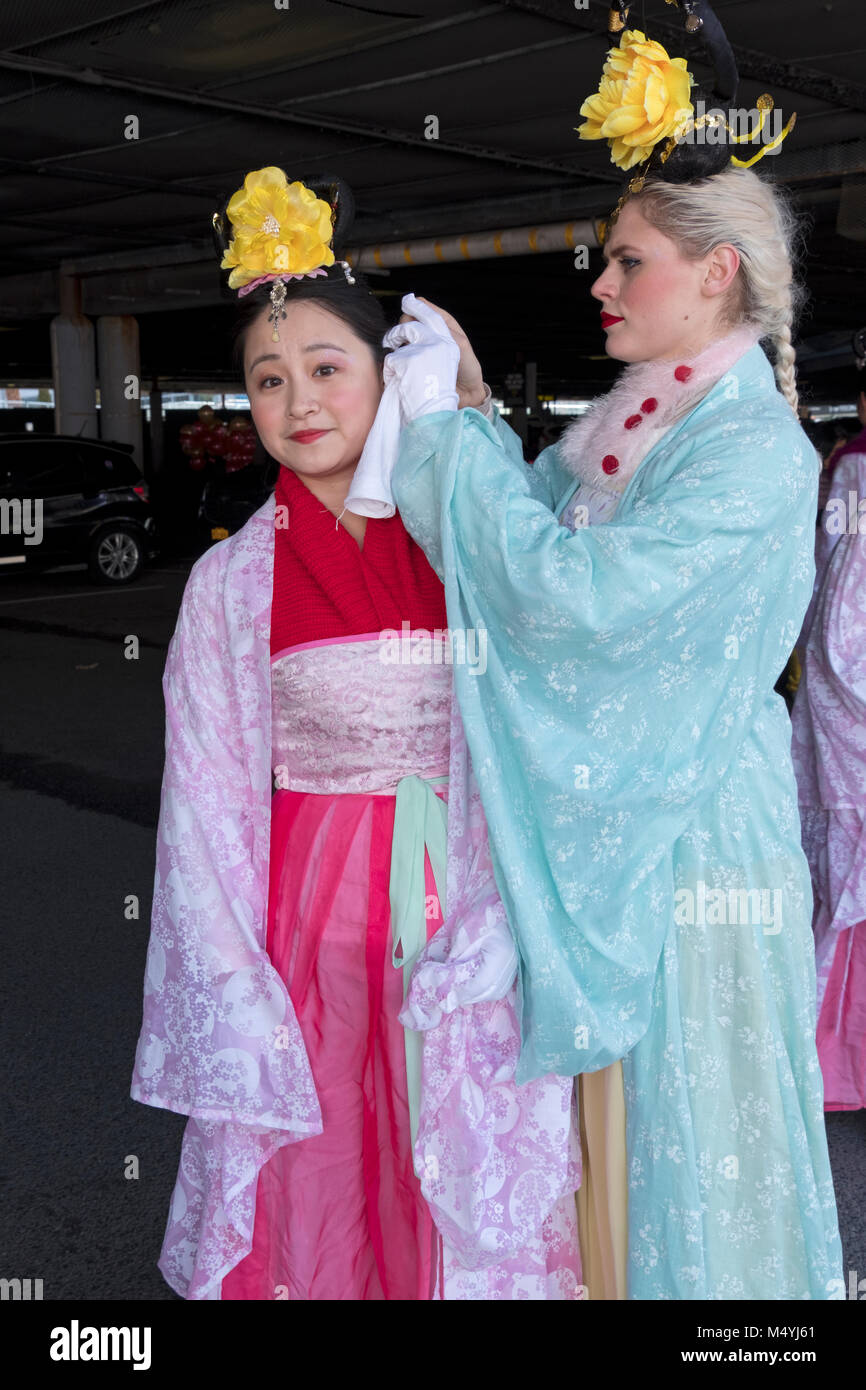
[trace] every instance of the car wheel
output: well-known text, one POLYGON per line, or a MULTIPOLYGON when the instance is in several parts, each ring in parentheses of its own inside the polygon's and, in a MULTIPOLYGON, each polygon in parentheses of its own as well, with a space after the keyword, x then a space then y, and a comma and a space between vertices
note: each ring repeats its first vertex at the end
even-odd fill
POLYGON ((141 538, 133 529, 119 525, 107 528, 98 533, 91 543, 88 561, 89 574, 93 581, 105 584, 126 584, 137 578, 144 564, 144 553, 141 538))

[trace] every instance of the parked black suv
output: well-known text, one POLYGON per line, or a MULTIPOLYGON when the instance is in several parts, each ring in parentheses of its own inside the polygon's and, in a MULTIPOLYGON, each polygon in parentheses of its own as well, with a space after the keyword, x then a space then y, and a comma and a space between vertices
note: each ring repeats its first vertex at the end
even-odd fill
POLYGON ((87 438, 27 433, 0 435, 0 565, 10 571, 21 568, 40 570, 64 564, 86 561, 92 581, 108 584, 126 584, 137 578, 146 560, 157 554, 155 524, 149 506, 147 486, 131 455, 131 446, 87 438))

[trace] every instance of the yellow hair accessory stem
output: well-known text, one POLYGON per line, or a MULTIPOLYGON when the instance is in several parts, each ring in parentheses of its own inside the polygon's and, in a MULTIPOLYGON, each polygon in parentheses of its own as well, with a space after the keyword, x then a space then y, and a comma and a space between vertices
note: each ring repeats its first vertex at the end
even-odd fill
POLYGON ((794 126, 796 119, 796 113, 793 113, 790 119, 779 135, 765 145, 749 160, 741 160, 732 155, 731 163, 740 168, 750 168, 771 150, 778 148, 794 126))
POLYGON ((758 124, 753 131, 735 135, 726 122, 726 127, 731 137, 731 143, 753 142, 761 134, 774 104, 773 99, 768 94, 764 94, 757 99, 756 106, 759 112, 758 124))

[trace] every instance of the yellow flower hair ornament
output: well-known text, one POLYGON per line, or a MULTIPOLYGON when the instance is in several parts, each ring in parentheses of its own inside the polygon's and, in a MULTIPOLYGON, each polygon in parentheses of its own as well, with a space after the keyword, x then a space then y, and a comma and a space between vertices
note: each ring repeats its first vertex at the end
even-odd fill
POLYGON ((623 31, 619 46, 609 50, 602 74, 599 91, 585 100, 579 111, 587 120, 576 130, 582 139, 608 139, 613 162, 625 171, 648 159, 657 143, 680 129, 694 112, 689 93, 694 80, 689 72, 685 58, 672 58, 661 44, 647 39, 640 30, 623 31))
POLYGON ((710 108, 683 57, 672 57, 659 41, 648 40, 643 31, 625 28, 630 6, 627 0, 611 0, 610 33, 620 33, 619 45, 608 50, 598 91, 584 101, 579 113, 587 119, 577 130, 581 139, 607 139, 613 163, 631 174, 629 183, 607 223, 612 227, 628 196, 639 192, 650 175, 678 182, 697 181, 722 171, 729 164, 748 169, 781 144, 795 123, 796 113, 771 140, 763 136, 774 102, 767 93, 758 98, 753 129, 741 129, 751 114, 733 108, 738 85, 735 56, 720 23, 707 0, 665 0, 685 12, 686 35, 701 34, 715 74, 710 108), (761 137, 761 148, 750 158, 742 159, 732 155, 732 146, 754 142, 761 137))
MULTIPOLYGON (((270 320, 274 325, 273 340, 278 342, 277 320, 285 317, 286 284, 291 280, 326 276, 328 267, 336 263, 331 244, 333 233, 333 215, 331 206, 298 180, 290 184, 283 170, 273 165, 246 174, 243 187, 233 195, 226 207, 226 215, 234 230, 221 262, 221 268, 230 270, 228 283, 241 297, 264 283, 272 282, 270 320)), ((341 261, 347 282, 355 284, 349 263, 341 261)), ((220 214, 214 214, 213 222, 215 233, 222 233, 220 214)))

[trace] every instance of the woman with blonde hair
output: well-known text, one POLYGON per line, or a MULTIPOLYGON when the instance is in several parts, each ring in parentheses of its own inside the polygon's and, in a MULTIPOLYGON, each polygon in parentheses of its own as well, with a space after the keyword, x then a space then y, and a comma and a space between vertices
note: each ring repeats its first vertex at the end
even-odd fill
MULTIPOLYGON (((582 136, 609 139, 619 167, 638 167, 606 233, 604 269, 593 285, 609 355, 627 364, 616 384, 528 468, 516 437, 485 401, 481 370, 460 325, 441 315, 462 349, 457 383, 478 408, 429 412, 406 427, 392 485, 404 522, 444 581, 449 623, 487 631, 488 669, 474 679, 456 668, 457 693, 489 831, 493 870, 517 947, 522 1045, 517 1082, 549 1073, 579 1077, 584 1156, 580 1239, 589 1297, 647 1299, 827 1299, 845 1296, 815 1040, 815 988, 809 874, 800 841, 787 712, 773 686, 795 641, 810 594, 817 471, 814 453, 798 422, 792 324, 798 293, 792 273, 793 220, 773 187, 731 161, 730 144, 700 140, 700 119, 684 130, 691 85, 685 61, 628 29, 608 57, 600 92, 584 104, 582 136)), ((686 10, 706 26, 722 99, 733 101, 737 71, 710 7, 689 2, 686 10)))

